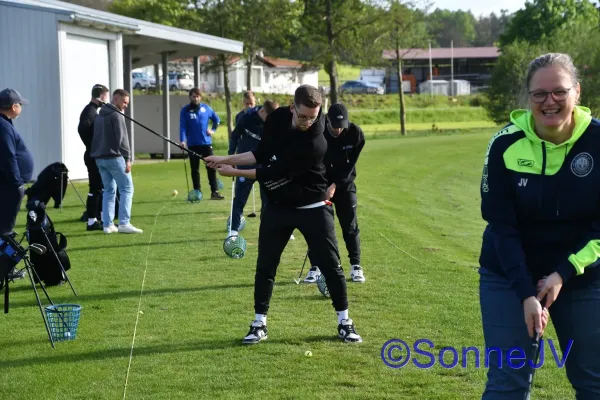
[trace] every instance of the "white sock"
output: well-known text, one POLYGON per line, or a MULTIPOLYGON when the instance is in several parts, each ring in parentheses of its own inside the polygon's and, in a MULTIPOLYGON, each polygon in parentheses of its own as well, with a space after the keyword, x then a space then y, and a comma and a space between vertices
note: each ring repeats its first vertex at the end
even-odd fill
POLYGON ((255 320, 264 323, 266 326, 267 315, 263 314, 255 314, 255 320))
POLYGON ((97 219, 95 218, 88 218, 88 226, 90 226, 97 222, 97 219))
POLYGON ((233 230, 232 229, 230 237, 231 236, 238 236, 238 231, 233 230))
POLYGON ((337 312, 338 320, 338 324, 341 324, 342 320, 347 319, 349 319, 348 313, 348 309, 347 309, 343 311, 339 311, 337 312))

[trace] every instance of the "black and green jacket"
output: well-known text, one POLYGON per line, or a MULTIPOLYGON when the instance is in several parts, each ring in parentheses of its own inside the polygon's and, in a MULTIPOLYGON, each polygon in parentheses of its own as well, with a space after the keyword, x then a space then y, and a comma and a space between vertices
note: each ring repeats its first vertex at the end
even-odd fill
POLYGON ((593 268, 600 264, 600 165, 595 164, 600 161, 600 121, 592 117, 589 108, 577 106, 573 112, 576 125, 571 138, 559 145, 542 140, 535 134, 532 114, 524 109, 511 112, 511 123, 495 134, 489 143, 486 153, 480 190, 482 199, 481 208, 483 219, 489 222, 484 232, 480 262, 482 267, 507 277, 520 300, 536 295, 535 282, 543 276, 557 271, 562 277, 564 286, 570 280, 585 284, 591 275, 599 275, 600 268, 593 268))

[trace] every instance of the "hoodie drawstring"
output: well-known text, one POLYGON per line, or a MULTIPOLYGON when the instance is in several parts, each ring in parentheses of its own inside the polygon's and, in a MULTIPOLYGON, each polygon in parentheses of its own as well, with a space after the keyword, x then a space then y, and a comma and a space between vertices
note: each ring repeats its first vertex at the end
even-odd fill
POLYGON ((545 142, 542 142, 542 157, 543 155, 542 164, 542 172, 540 182, 538 197, 538 207, 541 211, 542 209, 543 187, 544 178, 546 169, 546 149, 545 142))
MULTIPOLYGON (((561 177, 560 172, 562 169, 558 171, 558 178, 557 176, 558 183, 557 188, 558 186, 558 191, 556 205, 556 216, 560 215, 559 211, 560 207, 561 187, 561 177)), ((564 160, 566 160, 568 152, 568 143, 565 147, 565 151, 564 160)))

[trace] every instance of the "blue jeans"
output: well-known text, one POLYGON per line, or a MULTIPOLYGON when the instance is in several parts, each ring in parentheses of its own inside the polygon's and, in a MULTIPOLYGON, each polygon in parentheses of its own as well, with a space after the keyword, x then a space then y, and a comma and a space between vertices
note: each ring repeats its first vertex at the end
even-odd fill
MULTIPOLYGON (((532 340, 528 334, 524 318, 523 307, 515 293, 510 287, 508 280, 484 268, 480 268, 480 304, 486 348, 497 347, 502 349, 503 358, 501 368, 498 364, 497 352, 490 352, 487 381, 482 400, 522 400, 528 389, 528 377, 532 368, 529 364, 532 340), (526 351, 527 363, 521 368, 517 369, 508 364, 506 356, 512 347, 517 347, 526 351)), ((585 400, 600 399, 600 283, 594 283, 585 288, 574 288, 567 285, 562 288, 557 299, 549 309, 551 319, 556 331, 560 349, 555 346, 559 362, 567 356, 565 367, 567 377, 575 391, 577 400, 585 400), (572 342, 569 354, 565 354, 571 340, 572 342)), ((544 365, 556 364, 556 360, 547 341, 544 341, 544 365)), ((519 364, 516 351, 511 361, 513 365, 519 364)), ((544 373, 543 365, 534 374, 544 373)))
MULTIPOLYGON (((235 184, 235 194, 233 204, 232 230, 237 231, 239 230, 240 223, 244 208, 246 204, 253 186, 256 180, 246 178, 242 177, 237 177, 235 184)), ((259 184, 259 190, 262 204, 266 204, 266 200, 263 192, 259 184)))
POLYGON ((123 157, 118 157, 107 159, 96 159, 96 163, 99 169, 102 179, 103 184, 102 213, 103 226, 107 227, 111 225, 114 218, 116 192, 117 186, 120 193, 119 212, 119 225, 126 225, 130 222, 132 202, 134 188, 131 173, 125 173, 126 164, 123 157))

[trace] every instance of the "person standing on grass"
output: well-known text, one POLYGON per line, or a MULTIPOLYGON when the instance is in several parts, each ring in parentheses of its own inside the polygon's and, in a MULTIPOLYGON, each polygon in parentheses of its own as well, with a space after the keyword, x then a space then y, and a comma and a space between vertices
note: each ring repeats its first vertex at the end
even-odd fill
MULTIPOLYGON (((487 222, 483 237, 480 259, 480 303, 486 348, 500 348, 504 357, 514 348, 524 349, 528 358, 533 337, 542 334, 551 316, 563 354, 569 351, 566 363, 566 374, 579 400, 600 399, 600 269, 596 268, 600 263, 600 120, 592 117, 590 109, 579 105, 581 89, 576 68, 568 54, 550 53, 538 57, 529 64, 524 87, 528 96, 528 109, 511 111, 509 124, 493 136, 486 150, 480 189, 482 218, 487 222)), ((482 399, 523 399, 528 389, 528 378, 532 368, 529 359, 523 368, 507 368, 505 359, 499 360, 492 355, 482 399)))
POLYGON ((102 178, 103 188, 103 203, 102 216, 104 233, 108 234, 116 232, 131 234, 140 234, 144 231, 133 226, 130 222, 132 203, 134 188, 131 172, 132 165, 129 138, 123 114, 128 105, 130 97, 129 93, 122 89, 118 89, 113 92, 112 105, 106 104, 102 106, 94 124, 94 131, 90 155, 95 159, 102 178), (115 200, 117 187, 121 195, 121 199, 119 207, 119 224, 118 228, 113 224, 115 208, 115 200))
POLYGON ((236 126, 237 126, 239 122, 243 115, 244 115, 250 110, 254 109, 256 105, 256 100, 255 96, 252 91, 245 91, 243 94, 243 108, 235 117, 234 122, 236 126))
MULTIPOLYGON (((356 177, 356 163, 365 144, 365 139, 361 128, 355 124, 349 121, 348 111, 342 103, 331 105, 327 113, 325 135, 327 142, 327 151, 324 162, 327 172, 326 176, 328 183, 327 194, 328 200, 333 202, 338 217, 351 266, 351 271, 350 275, 353 282, 364 283, 365 279, 360 262, 360 233, 357 220, 357 189, 354 182, 356 177)), ((320 275, 320 271, 309 250, 309 258, 312 266, 304 280, 307 283, 315 283, 320 275)))
MULTIPOLYGON (((187 147, 192 151, 204 157, 209 156, 213 154, 212 137, 216 132, 221 120, 208 104, 201 103, 201 93, 198 88, 194 88, 189 91, 190 103, 182 108, 180 114, 180 143, 182 147, 187 147), (209 120, 212 121, 212 129, 207 127, 209 120)), ((199 170, 200 164, 200 159, 196 156, 190 155, 190 171, 194 190, 199 198, 201 186, 199 170)), ((226 198, 218 192, 218 184, 215 170, 206 166, 209 183, 211 188, 211 200, 222 200, 226 198)))
POLYGON ((356 333, 353 321, 349 318, 346 282, 340 262, 331 203, 327 201, 327 180, 323 161, 327 148, 327 143, 324 137, 325 119, 321 109, 322 100, 318 89, 308 85, 301 85, 295 91, 293 105, 276 109, 266 120, 262 139, 259 146, 255 151, 226 156, 210 156, 205 161, 223 176, 240 176, 258 180, 268 199, 263 209, 260 222, 254 296, 255 319, 250 323, 250 329, 243 340, 243 344, 255 344, 267 338, 267 314, 273 290, 276 272, 283 252, 293 230, 298 229, 303 234, 326 281, 338 319, 337 334, 344 342, 362 342, 362 338, 356 333), (260 164, 260 169, 238 169, 233 166, 260 164))
MULTIPOLYGON (((230 144, 228 154, 230 155, 243 153, 256 150, 262 138, 265 121, 269 115, 279 107, 278 103, 268 100, 262 106, 243 115, 239 122, 236 125, 231 135, 230 144)), ((237 177, 235 184, 235 194, 233 202, 233 209, 231 223, 231 235, 236 236, 238 232, 244 208, 247 202, 250 193, 256 180, 243 177, 237 177)), ((260 193, 263 208, 266 201, 264 191, 260 188, 260 193)), ((248 169, 253 168, 246 166, 240 166, 239 169, 248 169)))
MULTIPOLYGON (((33 157, 14 125, 14 120, 21 115, 23 106, 30 103, 15 90, 8 88, 0 91, 0 223, 0 236, 8 236, 15 238, 17 234, 14 229, 24 194, 24 185, 31 181, 34 168, 33 157)), ((8 273, 8 279, 24 278, 25 273, 14 268, 8 273)), ((0 276, 0 280, 5 277, 0 276)))

